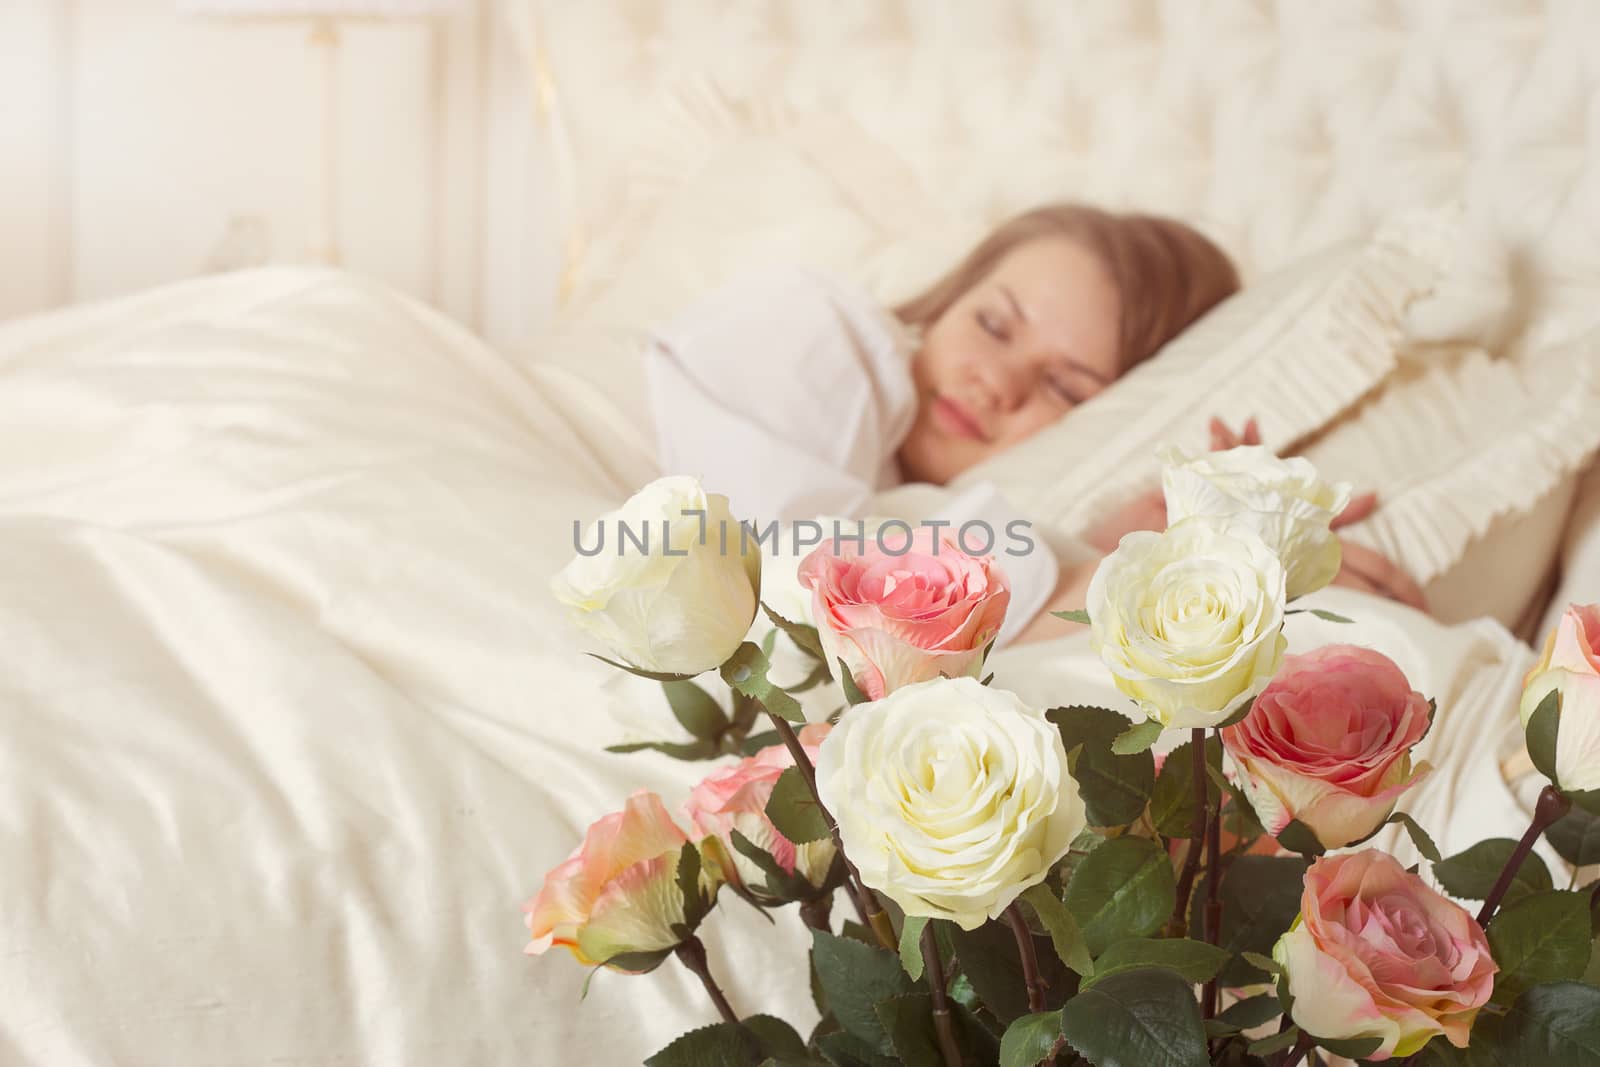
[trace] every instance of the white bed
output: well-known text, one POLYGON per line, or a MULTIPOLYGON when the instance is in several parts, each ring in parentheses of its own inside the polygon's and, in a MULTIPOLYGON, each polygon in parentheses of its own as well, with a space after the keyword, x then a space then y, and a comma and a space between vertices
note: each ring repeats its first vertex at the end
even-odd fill
MULTIPOLYGON (((574 180, 569 224, 590 254, 572 259, 572 316, 526 356, 494 351, 442 317, 359 277, 286 268, 227 276, 0 328, 0 767, 0 1064, 28 1067, 637 1063, 685 1027, 713 1020, 696 985, 671 965, 646 979, 600 974, 580 1005, 584 969, 564 957, 524 958, 520 906, 593 820, 643 785, 675 804, 705 767, 601 752, 603 745, 671 721, 636 686, 582 655, 547 593, 548 577, 571 556, 572 523, 602 512, 653 472, 625 393, 607 397, 578 356, 625 344, 604 292, 654 187, 604 144, 636 143, 632 166, 659 160, 663 115, 645 106, 714 75, 722 98, 837 107, 902 157, 948 211, 992 217, 1044 194, 1087 196, 1187 213, 1213 225, 1255 273, 1332 239, 1363 236, 1385 208, 1464 192, 1470 216, 1514 253, 1518 282, 1512 357, 1593 326, 1600 199, 1600 73, 1578 50, 1600 27, 1584 4, 899 5, 703 4, 605 2, 509 13, 542 43, 574 180), (1310 132, 1321 129, 1332 147, 1321 165, 1310 132)), ((1447 767, 1409 807, 1447 849, 1525 824, 1498 764, 1516 745, 1512 707, 1530 649, 1490 618, 1445 627, 1390 604, 1333 589, 1320 595, 1358 627, 1293 620, 1294 645, 1354 638, 1388 652, 1442 708, 1425 756, 1447 767)), ((738 1009, 812 1021, 792 916, 775 928, 726 898, 704 935, 738 1009)), ((1115 698, 1080 639, 1016 649, 994 660, 1000 680, 1036 700, 1115 698)), ((1600 599, 1592 476, 1568 531, 1546 542, 1567 564, 1560 596, 1600 599)))

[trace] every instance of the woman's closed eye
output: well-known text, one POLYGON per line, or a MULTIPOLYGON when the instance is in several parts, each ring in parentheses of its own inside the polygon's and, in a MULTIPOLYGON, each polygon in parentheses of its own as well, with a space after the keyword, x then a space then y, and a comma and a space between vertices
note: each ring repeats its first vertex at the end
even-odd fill
POLYGON ((976 314, 977 321, 982 329, 992 337, 1002 342, 1009 342, 1010 336, 1003 323, 997 318, 985 310, 979 310, 976 314))

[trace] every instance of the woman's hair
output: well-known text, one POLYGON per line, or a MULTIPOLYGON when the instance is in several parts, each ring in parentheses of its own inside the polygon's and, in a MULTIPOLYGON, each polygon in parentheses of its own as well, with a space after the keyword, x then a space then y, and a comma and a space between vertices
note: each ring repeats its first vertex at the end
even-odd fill
POLYGON ((952 270, 921 293, 893 309, 904 324, 929 327, 958 299, 990 272, 1007 253, 1026 242, 1046 237, 1066 237, 1080 242, 1102 261, 1120 295, 1119 367, 1124 372, 1150 356, 1216 304, 1240 288, 1235 266, 1219 247, 1192 227, 1173 219, 1143 214, 1118 214, 1079 204, 1051 204, 1028 211, 1001 224, 952 270))

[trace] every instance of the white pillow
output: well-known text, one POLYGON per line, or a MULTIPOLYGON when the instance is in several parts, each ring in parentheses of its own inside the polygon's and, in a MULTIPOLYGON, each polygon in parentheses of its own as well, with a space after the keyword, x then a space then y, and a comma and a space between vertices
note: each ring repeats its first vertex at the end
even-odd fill
POLYGON ((1434 290, 1458 244, 1458 212, 1453 208, 1398 217, 1370 238, 1317 254, 1265 277, 1223 302, 1158 353, 1060 421, 1013 449, 966 472, 956 481, 991 480, 1039 523, 1081 537, 1099 516, 1159 482, 1158 449, 1175 444, 1194 452, 1209 447, 1208 422, 1215 415, 1235 426, 1256 415, 1265 444, 1280 450, 1322 428, 1385 378, 1395 368, 1411 304, 1434 290))
POLYGON ((1383 551, 1423 583, 1432 613, 1449 623, 1487 614, 1524 636, 1548 588, 1544 580, 1555 563, 1578 476, 1600 442, 1600 330, 1561 345, 1548 346, 1518 359, 1496 359, 1476 346, 1436 347, 1427 363, 1405 366, 1376 394, 1303 450, 1324 474, 1379 492, 1380 510, 1346 533, 1352 539, 1383 551))

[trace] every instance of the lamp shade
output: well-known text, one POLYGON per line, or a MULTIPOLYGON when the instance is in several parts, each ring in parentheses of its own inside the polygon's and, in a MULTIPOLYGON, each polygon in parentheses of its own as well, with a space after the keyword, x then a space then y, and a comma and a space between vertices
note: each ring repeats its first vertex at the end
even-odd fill
POLYGON ((249 18, 280 17, 408 18, 448 14, 461 6, 460 0, 178 0, 178 11, 185 14, 249 18))

